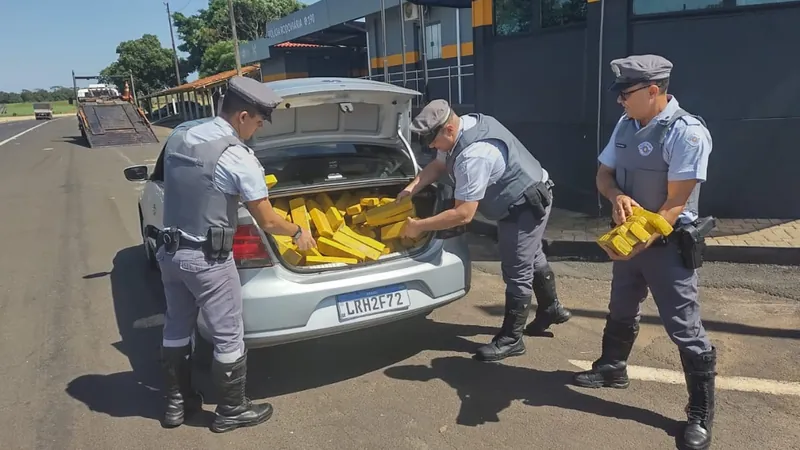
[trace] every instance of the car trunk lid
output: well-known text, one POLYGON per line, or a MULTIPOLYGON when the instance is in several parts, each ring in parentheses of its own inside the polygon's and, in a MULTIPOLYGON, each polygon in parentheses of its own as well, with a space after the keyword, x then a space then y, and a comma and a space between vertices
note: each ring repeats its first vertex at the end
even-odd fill
POLYGON ((272 123, 265 124, 247 144, 256 151, 276 147, 285 147, 320 142, 357 142, 381 144, 390 146, 402 144, 410 152, 408 144, 410 137, 408 129, 411 119, 411 101, 419 92, 390 84, 361 79, 345 78, 303 78, 276 81, 267 83, 283 100, 272 113, 272 123))

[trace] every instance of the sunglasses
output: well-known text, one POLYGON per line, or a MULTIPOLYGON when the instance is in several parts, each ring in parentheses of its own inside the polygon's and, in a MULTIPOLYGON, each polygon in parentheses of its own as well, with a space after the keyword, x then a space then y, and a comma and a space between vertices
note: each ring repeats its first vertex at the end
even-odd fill
POLYGON ((620 98, 624 101, 626 101, 630 96, 636 92, 649 88, 651 85, 648 84, 629 91, 619 91, 618 94, 620 98))

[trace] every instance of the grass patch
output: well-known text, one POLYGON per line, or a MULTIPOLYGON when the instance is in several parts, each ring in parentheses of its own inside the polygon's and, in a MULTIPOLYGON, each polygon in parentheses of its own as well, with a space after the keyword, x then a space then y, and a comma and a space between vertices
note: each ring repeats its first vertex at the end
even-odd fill
MULTIPOLYGON (((13 103, 11 104, 4 104, 0 105, 0 117, 29 116, 34 116, 33 103, 13 103)), ((75 113, 76 109, 74 105, 70 105, 67 101, 60 101, 56 102, 50 102, 53 109, 53 115, 58 114, 75 113)))

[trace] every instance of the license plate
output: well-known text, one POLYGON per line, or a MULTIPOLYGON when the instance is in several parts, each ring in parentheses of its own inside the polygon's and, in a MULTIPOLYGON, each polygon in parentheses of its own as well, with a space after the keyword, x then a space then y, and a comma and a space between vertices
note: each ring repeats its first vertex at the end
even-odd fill
POLYGON ((391 311, 406 310, 410 305, 410 300, 408 292, 404 285, 399 284, 362 291, 339 295, 337 298, 337 305, 340 321, 344 321, 380 313, 391 311))

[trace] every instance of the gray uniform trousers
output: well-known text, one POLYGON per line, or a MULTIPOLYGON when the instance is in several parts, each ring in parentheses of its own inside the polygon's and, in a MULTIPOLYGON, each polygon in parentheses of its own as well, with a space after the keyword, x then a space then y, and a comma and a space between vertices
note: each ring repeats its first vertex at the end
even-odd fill
POLYGON ((202 250, 180 249, 171 255, 166 253, 163 247, 156 253, 161 270, 167 306, 163 331, 163 340, 180 340, 192 336, 195 329, 198 312, 202 314, 204 320, 212 334, 215 354, 226 354, 244 351, 241 282, 232 255, 224 262, 207 261, 202 250))
POLYGON ((640 304, 646 299, 648 287, 652 293, 663 324, 671 340, 682 350, 695 355, 711 350, 711 344, 701 321, 698 297, 698 278, 696 270, 686 268, 683 264, 676 243, 652 246, 630 260, 614 262, 609 311, 611 319, 627 324, 633 324, 639 321, 641 315, 640 304))
POLYGON ((542 270, 549 264, 543 251, 542 241, 551 210, 551 206, 545 207, 546 214, 540 219, 536 219, 531 206, 525 205, 513 208, 512 213, 507 217, 497 222, 498 242, 503 279, 506 285, 506 292, 516 297, 521 296, 531 296, 534 273, 542 270))

